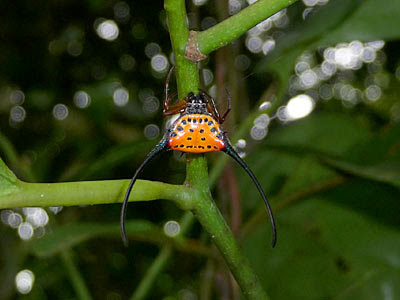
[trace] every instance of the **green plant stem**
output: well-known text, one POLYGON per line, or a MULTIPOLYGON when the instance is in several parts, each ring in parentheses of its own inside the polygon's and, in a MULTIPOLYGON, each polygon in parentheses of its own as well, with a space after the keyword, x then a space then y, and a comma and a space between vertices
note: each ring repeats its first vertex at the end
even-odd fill
MULTIPOLYGON (((191 195, 193 207, 192 211, 203 226, 209 233, 225 259, 234 276, 248 299, 268 299, 268 298, 257 278, 248 261, 239 248, 235 240, 233 235, 215 204, 211 196, 209 188, 208 177, 207 163, 204 155, 187 154, 187 173, 185 185, 190 187, 193 191, 191 195)), ((198 73, 196 65, 185 59, 185 48, 189 35, 189 33, 186 22, 186 13, 184 0, 165 0, 165 7, 167 14, 172 46, 175 57, 175 63, 177 70, 177 80, 179 96, 180 99, 190 91, 197 92, 199 84, 198 73)))
POLYGON ((258 0, 258 1, 216 25, 204 31, 198 33, 197 40, 200 52, 206 55, 220 48, 237 39, 248 30, 282 9, 294 3, 299 0, 258 0))
MULTIPOLYGON (((105 181, 91 181, 56 183, 29 183, 17 181, 16 186, 17 188, 9 194, 0 196, 0 209, 7 208, 17 207, 38 206, 42 207, 53 206, 64 206, 115 203, 122 202, 124 194, 129 183, 129 180, 107 180, 105 181)), ((191 190, 187 187, 180 185, 174 185, 158 182, 139 180, 135 183, 135 188, 130 197, 130 201, 148 201, 160 199, 172 200, 180 207, 186 209, 191 208, 191 190)))
MULTIPOLYGON (((178 90, 178 98, 181 99, 190 92, 198 92, 199 78, 196 65, 185 59, 185 47, 189 34, 186 22, 186 14, 185 1, 181 0, 166 0, 164 4, 167 13, 168 23, 175 62, 175 68, 178 90)), ((173 252, 170 245, 167 245, 162 248, 136 289, 130 299, 135 300, 145 299, 159 273, 165 268, 172 256, 173 252)), ((176 238, 177 240, 182 239, 183 235, 189 230, 194 220, 193 216, 190 212, 186 212, 181 221, 181 232, 176 238)))
POLYGON ((69 249, 68 249, 61 251, 60 256, 67 270, 68 275, 72 285, 79 299, 84 300, 91 300, 92 298, 83 278, 82 277, 79 271, 74 262, 73 258, 73 254, 71 250, 69 249))
POLYGON ((233 275, 240 286, 247 299, 252 299, 256 300, 269 299, 261 285, 249 262, 240 249, 230 229, 214 202, 211 196, 208 183, 208 177, 207 162, 203 156, 193 155, 188 154, 187 157, 187 174, 186 183, 190 185, 194 190, 193 196, 195 197, 193 212, 195 216, 210 235, 215 244, 224 258, 233 275))
MULTIPOLYGON (((173 249, 171 245, 165 245, 160 251, 158 255, 149 268, 137 287, 130 299, 133 300, 140 300, 145 299, 154 283, 158 274, 162 272, 165 268, 171 258, 173 253, 173 249)), ((178 240, 182 239, 187 232, 190 228, 194 220, 193 216, 190 212, 186 212, 183 216, 180 222, 181 230, 179 234, 175 239, 178 240)))
MULTIPOLYGON (((199 79, 196 65, 190 62, 185 59, 185 47, 189 34, 186 22, 186 14, 185 1, 181 0, 166 0, 164 4, 167 13, 171 42, 174 54, 175 64, 175 68, 178 90, 178 98, 181 99, 190 92, 198 92, 199 79)), ((172 256, 173 252, 171 245, 167 245, 162 248, 136 289, 130 299, 133 300, 139 300, 144 299, 149 292, 158 274, 164 270, 172 256)), ((192 224, 194 219, 190 212, 186 212, 183 217, 181 223, 181 231, 179 235, 176 239, 180 239, 188 231, 192 224)))
POLYGON ((162 272, 170 259, 172 257, 173 251, 172 247, 169 245, 163 247, 160 251, 158 255, 154 260, 150 267, 147 269, 146 273, 140 282, 140 283, 131 297, 130 300, 140 300, 145 299, 147 295, 150 291, 153 285, 158 274, 162 272))
POLYGON ((212 290, 214 285, 215 279, 215 261, 208 258, 205 268, 204 268, 200 284, 200 291, 199 296, 200 300, 207 300, 212 299, 212 290))
POLYGON ((167 15, 170 37, 175 60, 176 74, 178 90, 178 95, 179 99, 183 99, 189 92, 197 93, 199 85, 199 77, 196 64, 189 61, 185 58, 185 48, 189 35, 189 30, 187 26, 185 0, 165 0, 164 5, 167 15))

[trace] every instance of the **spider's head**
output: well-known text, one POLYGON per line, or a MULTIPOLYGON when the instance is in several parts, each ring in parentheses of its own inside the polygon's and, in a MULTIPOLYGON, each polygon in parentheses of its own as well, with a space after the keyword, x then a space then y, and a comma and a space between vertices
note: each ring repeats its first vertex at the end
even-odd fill
POLYGON ((187 103, 185 112, 187 113, 196 114, 204 114, 208 113, 207 108, 207 104, 208 102, 206 98, 201 94, 195 94, 192 92, 188 94, 187 99, 187 103))

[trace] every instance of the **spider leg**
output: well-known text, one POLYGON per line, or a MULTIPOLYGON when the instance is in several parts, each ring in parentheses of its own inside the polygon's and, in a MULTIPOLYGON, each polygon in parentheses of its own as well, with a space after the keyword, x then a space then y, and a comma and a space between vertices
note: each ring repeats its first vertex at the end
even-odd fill
POLYGON ((163 106, 163 113, 164 113, 170 109, 170 106, 169 105, 172 99, 176 96, 176 92, 175 91, 172 95, 168 96, 168 99, 164 101, 163 106))
POLYGON ((158 154, 169 149, 167 135, 155 146, 155 147, 147 156, 141 165, 137 169, 131 180, 127 190, 122 204, 120 221, 121 229, 121 234, 124 245, 128 247, 128 240, 126 234, 125 223, 127 206, 130 194, 134 185, 136 181, 137 177, 147 164, 151 160, 158 154))
POLYGON ((225 119, 230 111, 231 111, 231 96, 228 89, 226 88, 225 88, 227 95, 227 103, 228 107, 226 111, 223 116, 222 115, 220 122, 218 123, 222 124, 225 120, 225 119))
POLYGON ((272 228, 272 246, 273 248, 276 244, 277 236, 276 225, 272 211, 266 196, 260 184, 254 174, 247 165, 240 157, 236 151, 235 151, 227 138, 225 136, 224 140, 225 144, 225 150, 222 150, 230 156, 245 170, 252 180, 256 186, 263 200, 270 219, 271 224, 272 228))
POLYGON ((214 99, 207 93, 203 90, 200 89, 201 95, 208 101, 207 106, 208 111, 213 115, 220 125, 221 124, 223 124, 219 121, 221 121, 221 118, 215 103, 214 99))
POLYGON ((164 111, 168 109, 168 106, 170 102, 173 97, 174 96, 169 97, 168 95, 169 85, 170 79, 174 70, 174 66, 172 66, 169 71, 165 85, 165 95, 163 107, 164 107, 164 111))
POLYGON ((183 101, 180 101, 171 106, 167 107, 167 109, 164 108, 164 109, 163 113, 165 117, 166 116, 172 115, 183 112, 183 111, 186 107, 187 103, 185 100, 181 100, 183 101))

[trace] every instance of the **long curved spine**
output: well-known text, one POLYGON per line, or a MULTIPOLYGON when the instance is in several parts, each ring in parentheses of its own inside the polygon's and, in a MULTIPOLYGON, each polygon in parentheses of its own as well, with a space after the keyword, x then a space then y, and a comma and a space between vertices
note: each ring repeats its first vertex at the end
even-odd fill
POLYGON ((123 242, 126 247, 128 246, 128 240, 126 234, 125 223, 127 206, 130 194, 138 176, 147 164, 151 160, 160 153, 169 149, 168 140, 164 137, 151 151, 147 156, 143 162, 137 169, 131 180, 127 190, 122 204, 120 221, 121 229, 121 235, 123 242))
POLYGON ((227 138, 225 136, 225 149, 221 151, 223 151, 233 158, 247 173, 250 177, 256 186, 263 200, 270 219, 271 224, 272 228, 272 248, 274 248, 276 244, 277 238, 276 224, 274 218, 271 207, 263 190, 260 184, 254 174, 251 170, 234 149, 227 138))

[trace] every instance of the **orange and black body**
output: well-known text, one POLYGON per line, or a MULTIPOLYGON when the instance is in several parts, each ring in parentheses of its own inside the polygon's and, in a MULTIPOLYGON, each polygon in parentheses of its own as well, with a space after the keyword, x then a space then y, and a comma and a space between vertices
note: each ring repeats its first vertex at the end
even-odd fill
POLYGON ((273 233, 272 245, 274 248, 276 241, 276 228, 274 218, 269 204, 261 186, 253 173, 237 153, 232 146, 221 126, 230 110, 230 101, 228 96, 228 108, 224 115, 220 117, 213 98, 202 91, 198 94, 190 93, 181 101, 171 106, 168 105, 172 97, 168 97, 168 84, 172 69, 171 70, 167 80, 165 92, 164 113, 165 116, 179 113, 180 115, 166 131, 162 139, 148 155, 141 165, 137 169, 130 183, 123 202, 121 213, 121 228, 123 241, 127 246, 127 239, 125 229, 125 223, 126 209, 130 193, 139 174, 151 159, 160 153, 169 150, 175 150, 183 152, 196 153, 201 153, 223 151, 233 158, 248 174, 255 184, 260 194, 264 201, 271 222, 273 233))

